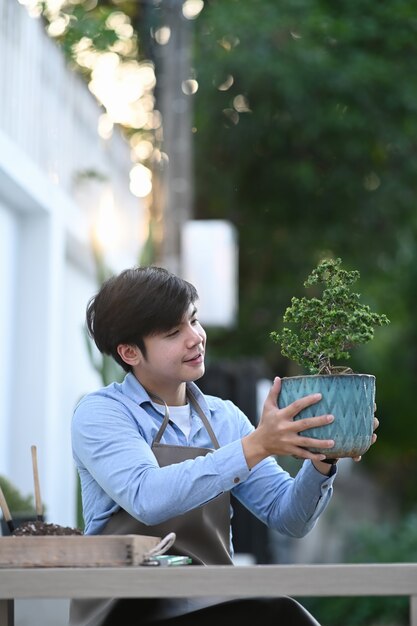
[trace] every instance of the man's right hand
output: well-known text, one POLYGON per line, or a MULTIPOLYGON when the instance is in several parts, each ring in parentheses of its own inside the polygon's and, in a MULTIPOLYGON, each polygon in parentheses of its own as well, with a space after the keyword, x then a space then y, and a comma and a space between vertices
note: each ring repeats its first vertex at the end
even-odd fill
POLYGON ((280 378, 276 377, 265 401, 259 423, 255 431, 243 438, 242 443, 246 460, 250 469, 262 460, 270 455, 285 456, 294 456, 299 458, 320 461, 326 458, 326 454, 309 452, 306 447, 311 447, 328 449, 334 445, 334 440, 320 440, 302 435, 302 431, 315 427, 326 425, 334 421, 334 415, 325 415, 297 420, 292 419, 303 409, 318 402, 321 398, 321 394, 313 394, 300 398, 286 407, 279 409, 277 401, 281 386, 280 378))

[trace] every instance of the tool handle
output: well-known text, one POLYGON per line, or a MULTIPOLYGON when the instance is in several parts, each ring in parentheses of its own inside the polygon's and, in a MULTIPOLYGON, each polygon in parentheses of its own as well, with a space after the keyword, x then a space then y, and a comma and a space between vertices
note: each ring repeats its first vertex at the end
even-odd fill
POLYGON ((35 502, 37 518, 39 520, 43 520, 43 509, 41 497, 39 478, 37 459, 37 449, 35 445, 32 445, 31 448, 32 458, 33 474, 34 482, 35 502))
POLYGON ((0 488, 0 506, 3 513, 4 518, 6 522, 10 532, 14 532, 14 526, 8 505, 1 487, 0 488))

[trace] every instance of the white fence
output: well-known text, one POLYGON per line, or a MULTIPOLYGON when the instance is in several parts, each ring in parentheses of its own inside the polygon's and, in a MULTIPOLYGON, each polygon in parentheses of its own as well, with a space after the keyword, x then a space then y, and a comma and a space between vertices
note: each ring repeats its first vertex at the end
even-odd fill
POLYGON ((71 453, 69 425, 74 406, 79 397, 100 383, 89 362, 82 333, 85 304, 97 288, 89 243, 91 222, 99 204, 111 197, 112 207, 127 236, 114 251, 112 261, 114 270, 136 263, 141 239, 142 206, 129 192, 130 151, 127 144, 118 132, 106 143, 97 134, 98 119, 102 111, 82 79, 68 68, 59 47, 46 35, 42 20, 31 18, 18 0, 0 0, 0 344, 2 351, 0 366, 0 474, 6 475, 26 494, 33 491, 30 445, 37 444, 42 494, 48 519, 60 524, 73 525, 75 520, 75 475, 71 453), (86 172, 94 172, 105 178, 104 182, 86 177, 86 172))

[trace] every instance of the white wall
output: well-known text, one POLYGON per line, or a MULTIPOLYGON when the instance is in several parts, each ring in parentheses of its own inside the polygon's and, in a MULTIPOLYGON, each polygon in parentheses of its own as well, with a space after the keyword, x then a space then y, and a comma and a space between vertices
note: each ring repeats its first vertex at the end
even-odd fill
POLYGON ((2 356, 0 360, 0 384, 3 391, 0 395, 0 431, 2 435, 0 439, 0 466, 9 462, 10 454, 8 443, 10 437, 12 408, 12 395, 6 391, 11 388, 13 374, 10 362, 12 351, 13 337, 10 331, 16 313, 15 309, 14 286, 16 280, 15 263, 17 235, 17 226, 16 221, 3 203, 0 203, 0 345, 2 356))
MULTIPOLYGON (((62 403, 63 411, 59 419, 55 421, 56 438, 61 441, 69 443, 70 423, 73 409, 82 395, 102 384, 97 374, 92 370, 85 347, 84 324, 85 303, 96 290, 96 286, 92 287, 91 281, 76 263, 67 263, 65 270, 65 283, 66 287, 63 297, 63 326, 65 330, 62 337, 61 352, 66 373, 62 376, 62 403)), ((54 500, 59 501, 60 510, 55 512, 54 519, 70 520, 72 515, 72 502, 69 497, 63 501, 59 498, 60 484, 55 478, 51 477, 51 489, 54 495, 54 500)), ((70 445, 61 446, 61 452, 64 456, 64 467, 73 467, 70 445)), ((75 469, 68 477, 68 492, 73 498, 76 493, 76 474, 75 469)))
POLYGON ((128 190, 130 162, 129 146, 117 133, 105 144, 96 133, 100 109, 82 80, 67 68, 60 50, 45 34, 40 20, 29 17, 25 8, 15 0, 0 0, 0 82, 2 93, 0 100, 0 345, 2 357, 0 364, 0 472, 13 481, 25 494, 33 492, 33 483, 30 446, 37 445, 41 490, 48 520, 65 525, 74 525, 76 510, 75 474, 70 445, 70 421, 75 404, 80 396, 101 384, 89 361, 82 330, 86 303, 97 288, 89 240, 91 217, 106 190, 113 195, 117 217, 124 225, 124 239, 112 253, 113 271, 137 262, 140 244, 143 208, 128 190), (80 173, 93 170, 107 177, 105 185, 93 185, 77 183, 80 173))

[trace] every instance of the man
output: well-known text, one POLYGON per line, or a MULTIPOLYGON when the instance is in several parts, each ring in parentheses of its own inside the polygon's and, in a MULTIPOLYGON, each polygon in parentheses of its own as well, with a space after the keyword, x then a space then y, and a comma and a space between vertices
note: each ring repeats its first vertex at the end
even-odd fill
MULTIPOLYGON (((333 440, 317 440, 303 436, 304 429, 329 424, 335 417, 328 415, 296 421, 294 417, 301 409, 318 401, 320 394, 303 397, 284 409, 276 407, 281 379, 275 378, 256 429, 233 402, 202 394, 195 383, 204 373, 206 334, 198 320, 197 307, 198 295, 194 286, 162 268, 140 267, 127 270, 107 280, 87 305, 87 327, 99 350, 113 357, 127 372, 123 383, 114 383, 83 398, 75 409, 72 426, 73 452, 81 483, 86 534, 113 534, 134 533, 164 537, 173 531, 177 538, 169 553, 189 555, 195 565, 232 564, 233 550, 230 525, 230 493, 268 526, 288 536, 302 537, 312 529, 331 498, 336 466, 326 462, 325 454, 309 452, 306 447, 331 448, 333 440), (305 460, 294 479, 278 465, 275 456, 292 455, 305 460)), ((123 626, 208 624, 217 619, 262 618, 266 623, 300 625, 318 623, 298 602, 290 598, 237 600, 226 602, 221 599, 187 599, 187 589, 181 599, 86 601, 72 601, 70 624, 80 626, 123 626)))

